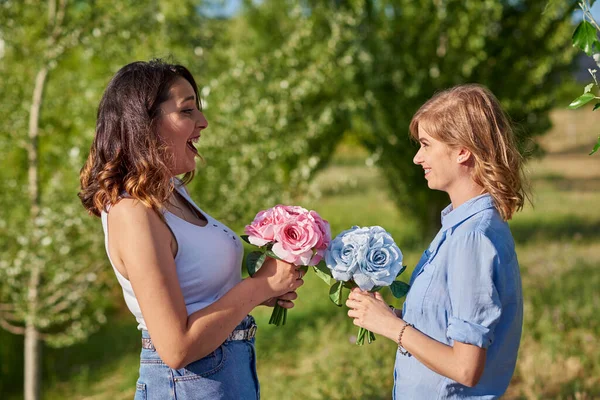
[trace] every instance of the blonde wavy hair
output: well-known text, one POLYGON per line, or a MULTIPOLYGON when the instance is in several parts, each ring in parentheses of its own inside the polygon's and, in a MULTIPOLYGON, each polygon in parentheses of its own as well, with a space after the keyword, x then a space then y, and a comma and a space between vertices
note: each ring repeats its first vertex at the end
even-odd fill
MULTIPOLYGON (((167 63, 161 60, 153 60, 149 62, 134 62, 120 69, 111 80, 104 93, 99 106, 94 140, 87 160, 80 173, 81 190, 78 194, 84 207, 93 215, 98 216, 110 206, 116 204, 125 193, 155 211, 162 218, 162 209, 174 190, 174 183, 169 166, 171 162, 167 147, 157 131, 157 122, 161 115, 160 105, 169 98, 169 90, 177 79, 184 78, 192 85, 198 103, 198 93, 197 86, 191 73, 184 66, 167 63)), ((183 185, 190 181, 194 175, 193 171, 186 174, 182 180, 183 185)))
POLYGON ((419 126, 424 127, 429 135, 453 148, 464 147, 472 153, 474 160, 474 170, 471 178, 492 196, 496 208, 504 220, 510 220, 514 213, 522 209, 526 198, 530 200, 528 184, 523 169, 523 158, 517 147, 514 133, 508 118, 494 95, 485 87, 475 84, 466 84, 457 86, 438 93, 424 104, 413 117, 410 126, 410 134, 417 142, 419 126))

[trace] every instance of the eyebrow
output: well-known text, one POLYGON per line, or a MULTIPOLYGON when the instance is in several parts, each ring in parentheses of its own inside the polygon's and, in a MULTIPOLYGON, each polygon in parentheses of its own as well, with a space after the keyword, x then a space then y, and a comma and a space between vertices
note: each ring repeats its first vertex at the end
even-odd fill
POLYGON ((195 95, 190 95, 192 96, 189 96, 185 98, 180 102, 183 103, 190 100, 195 100, 195 95))
POLYGON ((428 140, 424 138, 419 138, 419 142, 428 142, 428 140))

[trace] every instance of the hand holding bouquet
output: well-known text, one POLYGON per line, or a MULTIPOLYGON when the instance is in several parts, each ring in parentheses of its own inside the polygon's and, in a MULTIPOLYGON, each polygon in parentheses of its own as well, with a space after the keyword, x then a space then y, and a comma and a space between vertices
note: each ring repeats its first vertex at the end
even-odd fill
MULTIPOLYGON (((329 294, 332 301, 338 306, 342 306, 342 291, 344 287, 351 289, 358 286, 362 290, 374 292, 378 291, 384 287, 389 286, 394 296, 399 298, 407 294, 409 286, 405 283, 395 279, 406 269, 402 264, 403 256, 400 250, 389 233, 379 226, 363 227, 354 226, 350 229, 342 232, 331 242, 324 257, 329 271, 321 269, 319 276, 324 280, 331 285, 329 294), (327 276, 332 276, 328 282, 327 276)), ((374 333, 360 327, 356 343, 362 346, 366 335, 369 344, 375 340, 374 333)))
MULTIPOLYGON (((259 212, 251 224, 245 227, 245 233, 242 237, 245 241, 259 247, 259 251, 253 251, 247 256, 246 263, 248 273, 252 276, 263 264, 267 256, 285 261, 298 266, 305 266, 303 273, 307 271, 308 267, 318 264, 323 258, 331 239, 329 223, 321 218, 315 211, 310 211, 298 206, 288 206, 278 205, 272 208, 259 212)), ((288 310, 276 304, 269 323, 279 326, 285 324, 288 310)))

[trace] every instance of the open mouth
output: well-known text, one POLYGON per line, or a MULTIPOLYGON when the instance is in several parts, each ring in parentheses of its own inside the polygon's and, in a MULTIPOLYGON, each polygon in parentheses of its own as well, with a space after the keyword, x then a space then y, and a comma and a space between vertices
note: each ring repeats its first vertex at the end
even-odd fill
POLYGON ((195 154, 198 155, 198 151, 195 146, 195 145, 199 140, 200 137, 198 136, 188 140, 186 143, 187 147, 195 154))
POLYGON ((424 174, 425 176, 429 174, 431 170, 430 168, 424 168, 424 174))

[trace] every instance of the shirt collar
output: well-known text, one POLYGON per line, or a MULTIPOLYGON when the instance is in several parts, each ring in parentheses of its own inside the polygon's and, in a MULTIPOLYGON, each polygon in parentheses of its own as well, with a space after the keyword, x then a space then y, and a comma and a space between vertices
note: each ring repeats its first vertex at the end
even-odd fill
POLYGON ((480 212, 486 209, 493 208, 494 204, 492 197, 486 193, 473 198, 467 201, 454 210, 451 203, 441 212, 442 230, 446 230, 454 227, 463 221, 480 212))

